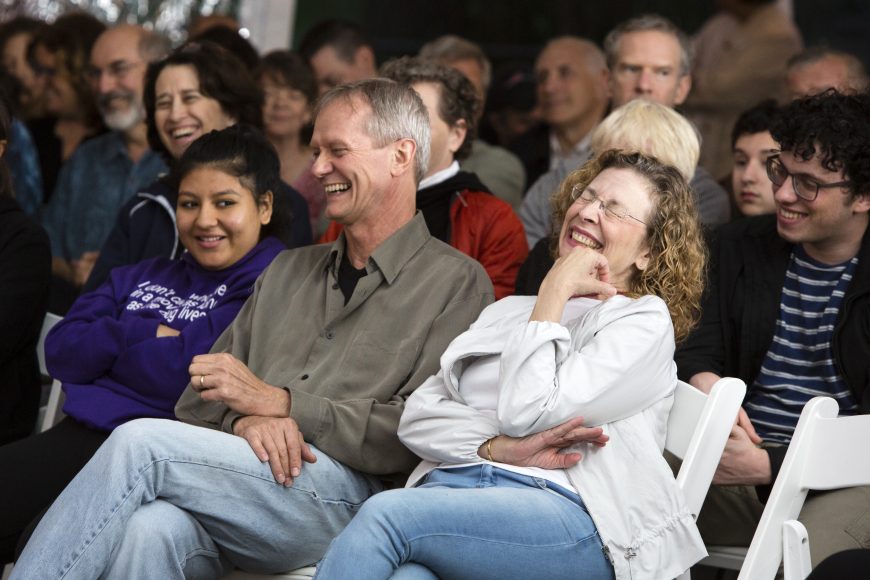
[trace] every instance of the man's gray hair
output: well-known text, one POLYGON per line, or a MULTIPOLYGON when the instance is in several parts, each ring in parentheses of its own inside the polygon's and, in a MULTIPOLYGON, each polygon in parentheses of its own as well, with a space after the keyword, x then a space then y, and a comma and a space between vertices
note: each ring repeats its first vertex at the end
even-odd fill
POLYGON ((628 33, 646 31, 656 31, 672 35, 677 39, 680 47, 680 76, 688 75, 691 71, 693 51, 691 41, 688 35, 667 18, 656 14, 646 14, 628 20, 621 23, 608 33, 604 40, 604 48, 608 67, 613 71, 617 63, 619 55, 619 47, 622 37, 628 33))
POLYGON ((415 180, 418 185, 427 172, 430 153, 430 123, 427 109, 418 94, 408 86, 387 79, 375 78, 336 87, 323 95, 316 105, 314 117, 334 102, 340 100, 352 106, 355 99, 360 99, 372 109, 366 123, 366 132, 376 147, 382 147, 401 139, 412 139, 416 144, 414 167, 415 180))
POLYGON ((443 64, 449 65, 457 61, 469 59, 477 62, 481 69, 481 81, 485 93, 491 84, 492 72, 492 65, 484 52, 479 45, 467 39, 454 35, 443 35, 423 45, 418 54, 420 58, 437 61, 443 64))

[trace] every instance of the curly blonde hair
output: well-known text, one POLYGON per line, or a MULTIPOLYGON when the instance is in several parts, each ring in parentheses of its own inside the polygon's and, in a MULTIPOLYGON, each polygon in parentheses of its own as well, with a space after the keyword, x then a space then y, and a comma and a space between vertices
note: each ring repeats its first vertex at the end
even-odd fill
POLYGON ((574 188, 584 189, 605 169, 630 169, 647 180, 654 205, 647 228, 650 262, 644 270, 636 270, 629 283, 628 294, 634 297, 650 294, 663 298, 670 311, 677 343, 685 339, 700 317, 700 303, 706 276, 707 251, 703 240, 693 193, 683 177, 677 169, 659 162, 656 158, 637 153, 610 149, 587 162, 584 166, 568 175, 552 198, 554 227, 550 247, 553 256, 558 257, 559 233, 568 210, 573 203, 571 193, 574 188))

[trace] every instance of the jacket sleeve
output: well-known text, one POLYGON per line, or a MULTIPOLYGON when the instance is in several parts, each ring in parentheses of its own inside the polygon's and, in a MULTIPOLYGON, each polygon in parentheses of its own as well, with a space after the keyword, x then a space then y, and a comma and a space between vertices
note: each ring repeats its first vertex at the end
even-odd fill
POLYGON ((511 207, 505 202, 492 197, 491 207, 487 211, 486 225, 483 232, 478 260, 484 267, 493 285, 496 301, 514 293, 518 271, 528 255, 529 251, 523 226, 511 207))
POLYGON ((502 434, 518 437, 545 430, 577 416, 583 416, 587 425, 601 425, 634 415, 667 396, 673 389, 675 382, 673 366, 673 330, 667 310, 660 300, 642 299, 614 308, 608 308, 607 301, 598 307, 597 321, 584 320, 583 324, 594 324, 593 328, 581 331, 586 337, 576 346, 567 328, 554 322, 532 322, 519 326, 508 338, 501 359, 498 419, 502 434))
POLYGON ((354 468, 375 474, 388 474, 411 470, 418 460, 398 439, 396 432, 407 399, 438 367, 438 359, 452 339, 466 329, 477 317, 483 308, 491 302, 491 293, 478 291, 479 285, 472 276, 467 285, 433 322, 410 376, 388 403, 383 403, 373 400, 356 400, 336 401, 291 389, 291 415, 314 445, 332 457, 354 468), (378 464, 371 460, 372 457, 389 458, 378 464))
POLYGON ((478 448, 487 440, 500 434, 498 423, 494 415, 486 414, 451 397, 444 383, 443 372, 430 378, 413 393, 406 403, 401 419, 398 432, 400 440, 420 458, 440 463, 455 463, 474 462, 480 459, 477 453, 478 448))
POLYGON ((156 336, 157 328, 161 320, 155 312, 152 316, 123 321, 119 319, 120 311, 116 279, 111 279, 94 291, 80 296, 64 319, 55 326, 46 338, 46 363, 51 376, 65 382, 88 383, 109 372, 114 366, 117 358, 124 350, 138 343, 156 336))
POLYGON ((711 372, 719 376, 723 375, 725 363, 725 348, 720 306, 721 281, 719 276, 721 243, 718 237, 712 241, 710 253, 710 269, 702 303, 702 315, 699 325, 676 350, 674 358, 677 365, 679 379, 688 382, 691 377, 701 372, 711 372))

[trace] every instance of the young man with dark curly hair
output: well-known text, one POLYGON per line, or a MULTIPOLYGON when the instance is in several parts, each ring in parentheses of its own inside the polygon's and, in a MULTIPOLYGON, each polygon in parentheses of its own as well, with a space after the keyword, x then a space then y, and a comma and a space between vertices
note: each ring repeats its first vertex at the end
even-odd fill
MULTIPOLYGON (((870 95, 844 95, 831 91, 788 104, 770 129, 782 152, 767 161, 767 172, 773 184, 776 214, 747 219, 722 227, 712 248, 710 280, 701 324, 676 355, 680 377, 706 392, 720 376, 738 376, 748 384, 748 393, 719 464, 711 491, 697 522, 707 544, 748 545, 805 403, 814 396, 831 396, 839 402, 841 415, 870 414, 870 355, 870 235, 867 228, 870 205, 870 95)), ((799 517, 809 531, 813 565, 836 551, 863 546, 863 538, 870 537, 870 487, 857 487, 810 496, 799 517)), ((861 442, 855 441, 854 453, 867 453, 861 442)))

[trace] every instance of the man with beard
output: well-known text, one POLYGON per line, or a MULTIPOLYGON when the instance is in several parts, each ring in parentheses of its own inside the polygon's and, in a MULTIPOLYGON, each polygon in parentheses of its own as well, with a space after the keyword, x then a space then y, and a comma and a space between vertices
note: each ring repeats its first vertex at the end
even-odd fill
POLYGON ((52 242, 53 273, 76 287, 84 285, 97 258, 99 249, 112 226, 119 208, 139 189, 153 182, 166 168, 161 158, 149 149, 146 132, 145 113, 142 97, 145 73, 149 63, 158 60, 167 54, 169 47, 167 40, 138 26, 120 25, 102 32, 92 48, 89 73, 100 113, 109 132, 84 142, 61 170, 57 185, 43 220, 52 242))

